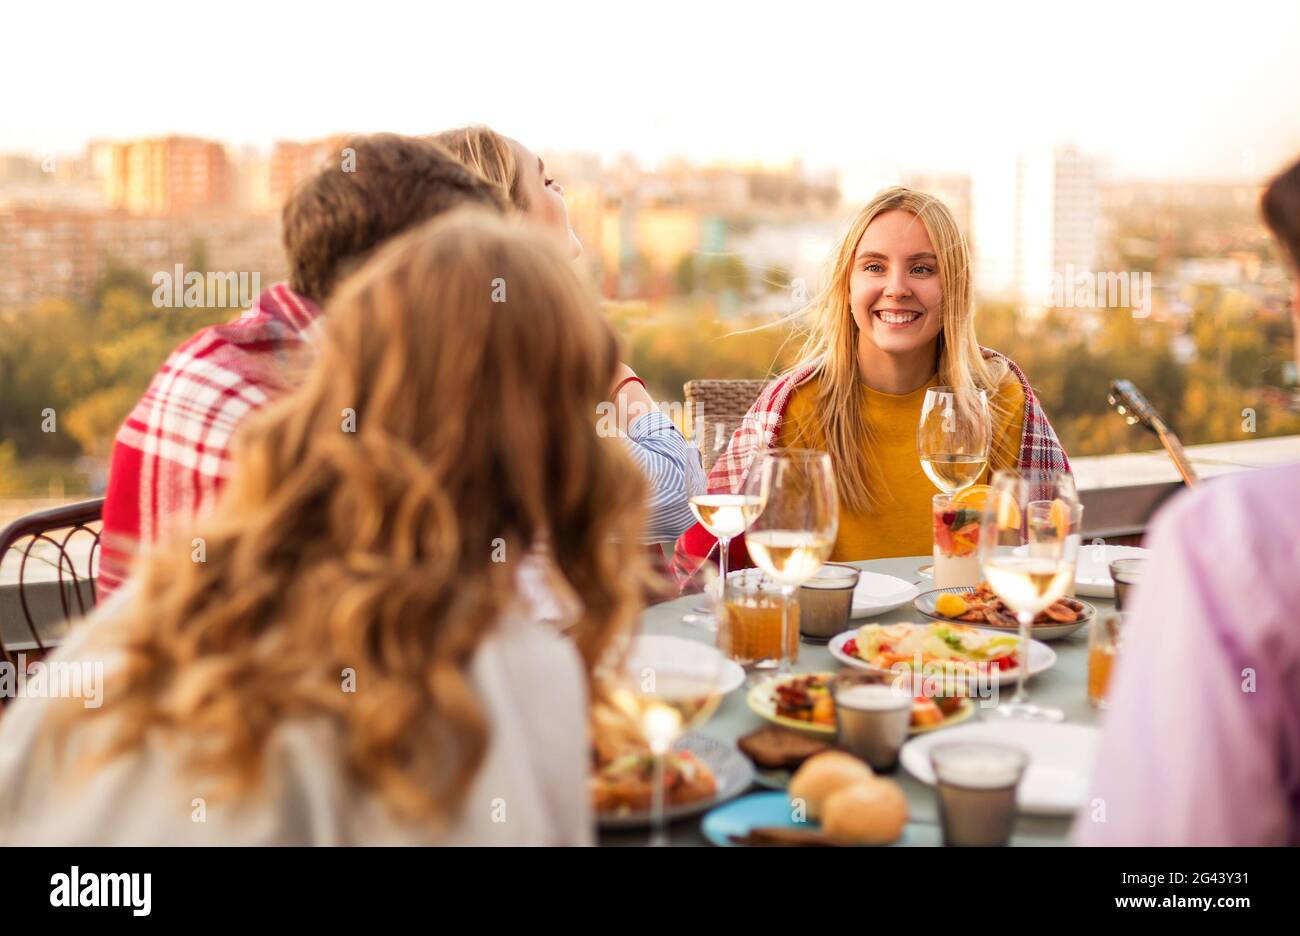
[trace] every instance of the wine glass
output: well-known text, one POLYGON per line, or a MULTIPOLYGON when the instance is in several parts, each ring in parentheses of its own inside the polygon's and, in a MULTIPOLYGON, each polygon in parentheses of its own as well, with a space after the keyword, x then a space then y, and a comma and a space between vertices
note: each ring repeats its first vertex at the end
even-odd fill
MULTIPOLYGON (((708 493, 690 498, 689 505, 693 514, 709 533, 717 539, 719 546, 719 587, 725 591, 729 548, 732 539, 746 530, 761 508, 757 495, 742 493, 708 493)), ((716 630, 718 615, 709 617, 693 614, 683 619, 687 624, 709 630, 716 630)))
POLYGON ((975 483, 987 466, 992 434, 992 423, 987 394, 982 390, 976 391, 973 407, 959 407, 957 393, 945 385, 927 389, 917 430, 918 453, 924 473, 942 493, 953 494, 975 483))
POLYGON ((758 512, 745 536, 749 554, 757 566, 781 587, 783 598, 781 633, 782 654, 777 669, 778 676, 791 673, 791 662, 785 648, 789 647, 790 607, 798 586, 813 576, 832 553, 838 530, 838 494, 831 461, 828 453, 799 449, 773 449, 763 454, 751 469, 744 485, 744 492, 758 499, 758 512))
POLYGON ((687 730, 709 720, 721 701, 726 659, 713 643, 650 633, 641 628, 614 640, 595 671, 596 696, 631 724, 648 750, 651 769, 651 846, 668 845, 665 823, 665 803, 667 762, 674 745, 687 730))
POLYGON ((997 471, 982 515, 979 548, 981 570, 990 587, 1017 616, 1019 636, 1016 689, 1011 701, 997 709, 1000 717, 1023 720, 1060 721, 1064 714, 1058 709, 1042 707, 1029 703, 1025 685, 1029 666, 1029 633, 1035 616, 1065 594, 1074 579, 1081 538, 1080 531, 1082 511, 1072 475, 1064 471, 1027 471, 1023 475, 1012 471, 997 471))

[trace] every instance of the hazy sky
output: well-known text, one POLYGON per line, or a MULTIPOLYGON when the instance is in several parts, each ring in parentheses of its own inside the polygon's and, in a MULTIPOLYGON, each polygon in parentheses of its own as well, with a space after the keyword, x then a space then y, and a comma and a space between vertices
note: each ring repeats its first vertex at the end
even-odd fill
POLYGON ((423 132, 467 122, 485 122, 537 148, 574 149, 610 155, 629 150, 649 163, 677 153, 698 160, 782 161, 793 157, 854 172, 866 167, 964 171, 989 154, 1046 141, 1070 141, 1103 158, 1116 176, 1256 178, 1300 152, 1300 4, 1293 1, 1016 3, 708 2, 601 3, 365 0, 288 4, 239 0, 188 5, 130 1, 9 5, 0 16, 5 40, 0 63, 0 150, 71 152, 93 137, 122 138, 177 132, 265 146, 277 138, 313 138, 341 130, 423 132))

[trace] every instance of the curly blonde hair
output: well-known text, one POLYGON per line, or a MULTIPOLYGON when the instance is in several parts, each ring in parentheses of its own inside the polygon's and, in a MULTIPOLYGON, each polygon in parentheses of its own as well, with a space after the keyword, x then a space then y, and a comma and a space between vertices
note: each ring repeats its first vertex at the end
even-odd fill
POLYGON ((457 811, 486 753, 490 724, 466 672, 471 658, 517 595, 516 563, 542 543, 581 604, 581 617, 569 633, 590 671, 616 633, 631 628, 649 572, 639 541, 645 481, 617 439, 599 437, 593 424, 619 361, 617 341, 583 282, 547 238, 481 212, 445 217, 397 239, 341 287, 327 307, 320 355, 299 389, 256 416, 243 428, 233 476, 215 514, 191 531, 206 543, 206 562, 192 562, 190 536, 157 551, 140 573, 140 591, 109 631, 124 662, 101 709, 71 708, 62 727, 113 715, 110 741, 93 756, 100 761, 137 748, 156 732, 183 734, 196 742, 187 762, 239 794, 257 783, 267 740, 286 719, 323 716, 336 726, 348 773, 402 815, 442 823, 457 811), (343 669, 355 671, 358 692, 340 691, 343 669))

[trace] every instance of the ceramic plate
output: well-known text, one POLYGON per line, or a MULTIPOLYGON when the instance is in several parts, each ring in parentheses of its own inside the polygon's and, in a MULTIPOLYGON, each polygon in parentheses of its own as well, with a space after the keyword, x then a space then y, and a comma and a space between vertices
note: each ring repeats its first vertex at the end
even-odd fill
MULTIPOLYGON (((846 665, 869 672, 887 674, 891 672, 873 667, 859 657, 851 655, 844 650, 844 645, 858 634, 856 628, 837 634, 828 644, 828 648, 835 658, 846 665)), ((1056 663, 1057 655, 1050 647, 1038 640, 1030 639, 1028 675, 1032 677, 1049 669, 1056 663)), ((992 674, 996 684, 1000 685, 1016 680, 1018 673, 1018 668, 992 670, 992 674)), ((982 628, 976 628, 984 632, 1003 636, 1005 632, 982 628)), ((930 625, 911 623, 910 627, 926 627, 930 625)))
MULTIPOLYGON (((797 674, 763 682, 753 687, 748 694, 747 702, 750 709, 764 719, 774 724, 812 736, 827 738, 834 738, 837 728, 833 725, 816 724, 777 715, 775 689, 777 684, 808 675, 835 675, 830 673, 816 674, 797 674)), ((963 699, 960 707, 940 723, 929 726, 911 728, 909 733, 913 736, 951 726, 963 722, 973 714, 974 706, 970 699, 963 699)))
MULTIPOLYGON (((854 620, 872 618, 896 609, 915 599, 919 591, 916 585, 901 578, 861 570, 859 580, 855 589, 849 618, 854 620)), ((716 579, 705 588, 712 597, 717 600, 719 584, 716 579)))
MULTIPOLYGON (((703 762, 713 771, 718 789, 713 797, 665 809, 665 821, 669 822, 700 814, 744 792, 754 782, 753 764, 732 744, 703 735, 691 733, 684 736, 674 746, 675 750, 689 752, 703 762)), ((597 820, 599 828, 612 829, 646 828, 652 823, 650 811, 619 814, 598 814, 597 820)))
MULTIPOLYGON (((704 818, 701 829, 703 835, 712 844, 724 847, 733 847, 737 844, 731 840, 731 836, 743 836, 753 828, 774 827, 817 829, 817 823, 795 822, 789 797, 784 792, 766 792, 747 795, 711 811, 704 818)), ((902 836, 894 845, 903 846, 933 846, 941 844, 941 832, 938 826, 910 823, 904 829, 902 836)))
MULTIPOLYGON (((1074 633, 1088 624, 1096 614, 1096 608, 1088 603, 1080 601, 1083 606, 1083 610, 1076 622, 1065 624, 1036 624, 1032 627, 1031 634, 1034 639, 1046 641, 1061 639, 1074 633)), ((970 592, 970 588, 959 586, 925 592, 916 598, 913 604, 916 610, 928 617, 935 620, 971 626, 968 622, 946 617, 937 613, 935 609, 935 604, 939 596, 946 593, 963 594, 970 592)), ((999 626, 986 623, 978 624, 979 628, 1014 633, 1018 632, 1018 626, 999 626)))
MULTIPOLYGON (((668 660, 688 663, 693 660, 698 660, 704 665, 717 665, 708 661, 721 654, 714 646, 701 640, 696 640, 666 635, 653 635, 641 634, 632 641, 629 651, 629 660, 634 661, 640 658, 661 663, 668 660)), ((717 680, 720 694, 725 695, 742 686, 745 681, 745 673, 740 664, 725 658, 721 662, 717 680)))
POLYGON ((901 750, 900 759, 904 768, 918 780, 929 785, 935 784, 929 752, 934 745, 952 742, 992 742, 1020 748, 1029 755, 1029 764, 1017 792, 1017 803, 1021 812, 1034 815, 1055 816, 1070 816, 1086 801, 1089 780, 1096 755, 1100 734, 1096 728, 1078 724, 1006 721, 984 721, 958 727, 941 734, 923 736, 907 742, 901 750))

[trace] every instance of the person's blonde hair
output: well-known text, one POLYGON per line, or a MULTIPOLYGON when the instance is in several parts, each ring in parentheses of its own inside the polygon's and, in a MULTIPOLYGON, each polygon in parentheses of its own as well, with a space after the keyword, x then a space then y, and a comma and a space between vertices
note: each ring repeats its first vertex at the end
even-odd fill
POLYGON ((647 559, 638 542, 644 515, 644 480, 618 438, 600 437, 593 426, 619 361, 617 341, 569 261, 542 235, 476 211, 442 218, 397 239, 343 285, 327 306, 320 355, 301 388, 255 417, 243 430, 231 480, 214 515, 156 554, 141 571, 139 593, 115 620, 113 648, 125 659, 100 710, 72 707, 63 725, 113 715, 106 742, 89 753, 96 764, 139 747, 160 731, 195 741, 188 765, 224 782, 229 793, 249 792, 260 776, 264 748, 277 727, 292 719, 322 718, 335 729, 347 774, 402 815, 438 823, 455 814, 485 756, 491 724, 466 672, 476 651, 518 595, 515 570, 542 543, 582 607, 569 635, 590 671, 616 633, 628 630, 640 608, 647 559), (191 561, 191 534, 205 543, 205 562, 191 561), (353 671, 360 692, 339 691, 344 669, 353 671))
POLYGON ((430 138, 448 150, 469 168, 488 181, 497 185, 515 208, 523 212, 529 207, 521 182, 520 170, 514 149, 508 138, 485 126, 474 125, 443 131, 430 138))
POLYGON ((811 410, 814 427, 824 441, 835 468, 841 501, 849 510, 860 511, 881 505, 883 499, 873 482, 879 473, 864 411, 857 354, 859 329, 853 318, 850 303, 850 279, 859 242, 870 223, 881 214, 897 210, 909 212, 921 221, 935 250, 942 291, 943 326, 939 336, 937 368, 941 384, 954 388, 959 414, 969 412, 980 389, 986 390, 995 422, 999 416, 996 395, 1009 370, 1002 361, 985 359, 976 340, 972 300, 970 254, 967 242, 949 209, 937 198, 902 187, 891 187, 880 192, 857 213, 835 255, 825 285, 801 314, 808 314, 808 335, 798 355, 799 367, 816 361, 814 376, 820 378, 817 401, 811 410))

